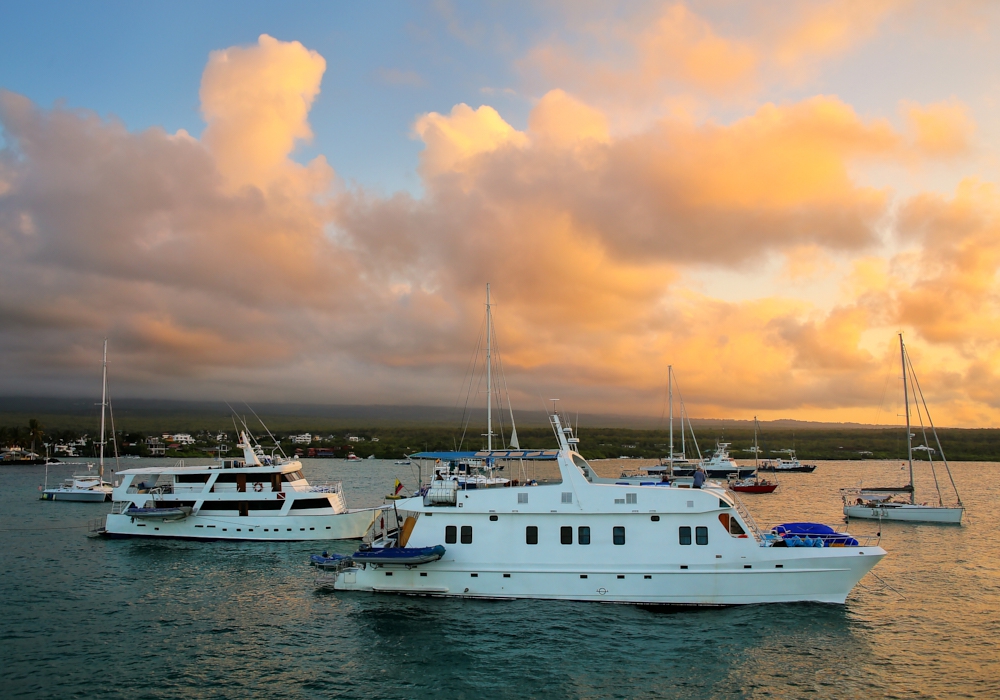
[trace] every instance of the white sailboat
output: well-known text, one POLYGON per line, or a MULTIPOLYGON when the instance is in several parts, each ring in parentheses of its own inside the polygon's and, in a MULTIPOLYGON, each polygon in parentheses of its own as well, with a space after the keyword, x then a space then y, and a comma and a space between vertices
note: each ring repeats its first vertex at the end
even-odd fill
MULTIPOLYGON (((62 485, 49 489, 47 485, 47 474, 48 468, 46 466, 46 481, 40 497, 41 500, 50 500, 84 502, 103 502, 111 499, 113 488, 112 484, 104 480, 104 456, 106 440, 105 433, 105 422, 107 409, 109 405, 107 373, 107 340, 105 337, 103 355, 103 377, 101 411, 101 436, 99 445, 99 454, 98 471, 96 475, 90 472, 92 465, 88 465, 88 474, 77 474, 64 480, 62 485)), ((115 451, 117 457, 117 445, 115 451)))
POLYGON ((910 359, 903 342, 903 336, 899 333, 905 408, 909 478, 908 484, 903 486, 881 487, 857 487, 841 489, 844 515, 850 518, 856 518, 916 522, 961 524, 964 508, 910 359), (937 503, 916 503, 913 473, 914 464, 913 451, 922 451, 926 453, 937 492, 937 503), (956 498, 954 505, 946 505, 932 457, 935 451, 940 455, 956 498), (910 393, 911 387, 924 444, 914 447, 912 442, 915 435, 911 430, 910 393), (922 422, 925 414, 936 445, 936 450, 928 444, 927 430, 922 422))

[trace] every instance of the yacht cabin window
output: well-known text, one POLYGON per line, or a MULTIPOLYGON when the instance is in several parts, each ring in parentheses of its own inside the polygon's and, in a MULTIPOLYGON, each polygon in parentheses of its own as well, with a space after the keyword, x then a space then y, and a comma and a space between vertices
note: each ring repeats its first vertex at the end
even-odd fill
POLYGON ((471 544, 473 541, 473 530, 472 526, 461 526, 461 544, 471 544))
POLYGON ((457 541, 457 526, 450 525, 445 527, 445 544, 455 544, 457 541))
POLYGON ((529 545, 538 545, 538 530, 537 526, 526 526, 526 543, 529 545))
POLYGON ((708 527, 700 526, 696 528, 696 545, 708 545, 708 527))
POLYGON ((561 544, 566 545, 573 545, 573 528, 570 526, 564 526, 560 528, 560 540, 561 544))
POLYGON ((591 542, 590 526, 580 526, 578 529, 578 543, 581 545, 589 545, 591 542))
POLYGON ((614 545, 625 545, 625 526, 613 526, 613 541, 614 545))
POLYGON ((687 526, 681 526, 679 529, 679 545, 692 545, 691 527, 687 526))

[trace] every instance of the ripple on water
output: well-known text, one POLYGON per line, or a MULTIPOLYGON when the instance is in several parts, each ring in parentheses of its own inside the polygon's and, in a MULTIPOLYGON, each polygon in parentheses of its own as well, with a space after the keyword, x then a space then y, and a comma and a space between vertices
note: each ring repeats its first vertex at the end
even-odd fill
MULTIPOLYGON (((427 697, 470 698, 731 698, 1000 697, 994 641, 1000 633, 1000 565, 989 546, 991 509, 1000 494, 1000 465, 967 463, 954 466, 971 517, 964 528, 883 523, 883 544, 891 553, 876 570, 905 600, 869 576, 842 607, 806 604, 683 611, 549 601, 465 601, 316 592, 307 559, 318 547, 302 544, 109 541, 87 538, 85 524, 109 506, 38 502, 36 488, 42 473, 22 468, 0 471, 0 511, 6 538, 0 553, 0 596, 6 612, 0 625, 0 677, 5 697, 169 698, 254 696, 372 698, 427 697)), ((777 494, 744 498, 761 523, 801 520, 840 522, 839 486, 898 477, 898 463, 826 462, 813 474, 786 475, 777 494)), ((397 477, 412 486, 411 468, 377 461, 360 467, 335 461, 305 461, 307 476, 317 480, 344 479, 351 506, 376 504, 397 477)), ((324 548, 340 553, 353 551, 354 543, 336 543, 324 548)), ((878 523, 858 523, 851 530, 874 534, 878 523)))

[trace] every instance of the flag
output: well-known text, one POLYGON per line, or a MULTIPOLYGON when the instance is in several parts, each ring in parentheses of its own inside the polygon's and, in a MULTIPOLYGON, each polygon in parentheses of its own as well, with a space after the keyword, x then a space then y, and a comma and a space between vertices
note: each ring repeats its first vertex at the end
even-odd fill
POLYGON ((395 481, 394 495, 398 495, 403 489, 404 487, 402 483, 397 479, 395 481))

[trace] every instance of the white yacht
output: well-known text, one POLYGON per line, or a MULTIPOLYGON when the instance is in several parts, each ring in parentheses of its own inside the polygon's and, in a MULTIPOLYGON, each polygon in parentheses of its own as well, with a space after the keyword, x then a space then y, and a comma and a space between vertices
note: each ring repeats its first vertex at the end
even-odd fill
POLYGON ((701 465, 709 478, 724 479, 735 478, 742 479, 753 475, 756 471, 754 466, 740 467, 727 451, 732 443, 724 442, 718 442, 716 448, 711 457, 704 460, 701 465))
POLYGON ((341 483, 310 484, 303 476, 300 461, 265 455, 259 444, 253 444, 245 431, 240 433, 244 459, 225 458, 212 465, 135 468, 121 471, 117 475, 120 480, 114 488, 112 509, 100 534, 110 537, 160 537, 169 538, 289 541, 355 539, 363 537, 382 508, 348 510, 341 483))
POLYGON ((821 524, 791 523, 762 533, 735 495, 716 485, 698 489, 666 483, 624 484, 598 477, 576 448, 578 441, 555 413, 549 417, 559 442, 559 450, 487 450, 479 454, 484 460, 547 460, 538 465, 556 478, 538 485, 461 489, 455 480, 433 479, 421 495, 397 502, 398 516, 389 515, 390 528, 376 524, 360 551, 335 563, 320 583, 338 590, 484 598, 538 598, 657 605, 717 605, 809 601, 843 604, 853 587, 886 553, 876 542, 864 543, 821 524))
MULTIPOLYGON (((88 473, 75 475, 66 479, 60 486, 51 488, 47 487, 48 468, 46 464, 45 480, 39 500, 85 502, 104 502, 111 499, 112 484, 104 480, 104 455, 106 443, 105 430, 106 412, 109 406, 107 371, 107 341, 105 337, 103 349, 102 393, 101 412, 101 436, 99 444, 99 457, 97 474, 92 473, 93 464, 88 464, 88 473)), ((117 443, 114 452, 117 459, 117 443)), ((114 428, 111 433, 114 437, 114 428)))

